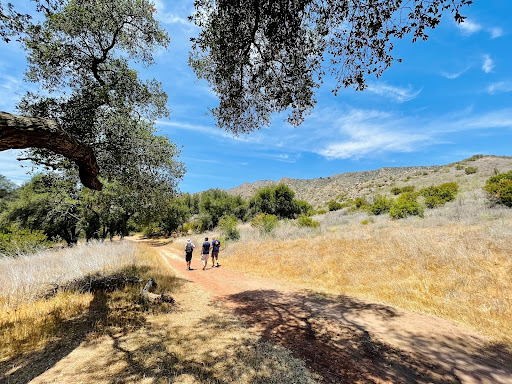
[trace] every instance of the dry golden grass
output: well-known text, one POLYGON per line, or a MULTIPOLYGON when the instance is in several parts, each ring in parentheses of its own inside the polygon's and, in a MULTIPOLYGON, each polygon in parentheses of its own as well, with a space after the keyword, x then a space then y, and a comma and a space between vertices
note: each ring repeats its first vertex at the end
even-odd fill
POLYGON ((384 227, 358 225, 341 227, 338 232, 325 233, 314 238, 273 241, 241 242, 225 250, 221 256, 223 264, 246 272, 297 283, 306 288, 331 293, 352 295, 397 306, 402 308, 431 314, 455 321, 489 336, 494 340, 512 347, 512 257, 511 226, 504 223, 495 222, 487 225, 461 226, 453 225, 422 227, 401 223, 389 223, 384 227))

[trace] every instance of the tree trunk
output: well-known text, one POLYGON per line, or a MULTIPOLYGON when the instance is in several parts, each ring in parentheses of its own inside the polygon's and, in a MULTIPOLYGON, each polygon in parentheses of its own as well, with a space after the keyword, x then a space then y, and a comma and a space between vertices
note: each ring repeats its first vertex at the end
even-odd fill
POLYGON ((89 147, 78 142, 70 135, 58 126, 55 122, 45 119, 21 116, 0 111, 0 151, 11 149, 40 148, 47 149, 64 156, 77 164, 79 168, 80 179, 84 186, 97 190, 102 190, 102 183, 98 180, 99 168, 93 150, 89 147))

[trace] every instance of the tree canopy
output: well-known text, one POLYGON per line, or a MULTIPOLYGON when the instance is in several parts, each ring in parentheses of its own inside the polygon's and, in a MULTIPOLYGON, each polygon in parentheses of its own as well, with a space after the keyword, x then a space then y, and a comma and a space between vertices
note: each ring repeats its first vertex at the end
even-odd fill
MULTIPOLYGON (((168 115, 167 96, 156 79, 142 80, 135 69, 131 68, 131 63, 138 62, 145 66, 153 64, 153 52, 160 47, 166 48, 170 39, 154 17, 153 3, 148 0, 97 1, 93 0, 49 0, 44 2, 36 0, 36 9, 44 15, 43 21, 29 22, 29 16, 16 13, 13 7, 0 8, 0 24, 4 41, 17 34, 27 53, 29 67, 26 73, 27 80, 39 83, 45 92, 38 94, 28 93, 22 100, 18 107, 24 115, 52 120, 82 146, 93 149, 102 178, 109 180, 114 179, 134 187, 166 185, 172 190, 185 172, 182 163, 177 160, 180 150, 166 136, 158 136, 153 124, 157 118, 168 115)), ((33 148, 27 151, 26 158, 51 169, 75 169, 69 158, 51 148, 33 148)))
POLYGON ((195 0, 195 14, 190 19, 201 29, 197 38, 193 38, 193 50, 190 57, 190 62, 198 77, 206 79, 219 98, 219 106, 212 110, 219 127, 237 133, 246 133, 270 124, 272 113, 290 110, 288 122, 295 126, 300 125, 315 104, 315 90, 321 84, 326 72, 331 72, 337 82, 334 93, 342 87, 354 86, 358 90, 364 90, 366 77, 373 74, 378 77, 396 60, 392 51, 396 40, 411 34, 413 41, 428 38, 428 30, 436 27, 444 14, 451 12, 458 23, 465 19, 460 13, 461 7, 471 4, 471 0, 244 0, 234 2, 227 0, 195 0))

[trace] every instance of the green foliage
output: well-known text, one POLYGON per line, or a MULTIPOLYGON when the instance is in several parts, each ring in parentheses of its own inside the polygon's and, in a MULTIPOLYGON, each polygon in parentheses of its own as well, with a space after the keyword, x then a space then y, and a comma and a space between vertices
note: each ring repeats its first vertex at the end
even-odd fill
POLYGON ((512 171, 506 173, 502 173, 491 177, 486 181, 486 185, 484 186, 484 190, 488 193, 491 200, 493 202, 504 205, 508 207, 512 207, 512 171))
POLYGON ((279 224, 278 217, 274 215, 262 213, 255 216, 252 221, 251 225, 259 230, 261 234, 270 234, 279 224))
POLYGON ((316 228, 320 226, 320 223, 305 215, 300 215, 298 218, 297 222, 300 227, 305 227, 316 228))
POLYGON ((478 170, 478 168, 476 167, 467 167, 463 170, 465 170, 465 174, 467 174, 467 175, 476 173, 478 170))
POLYGON ((426 207, 432 209, 443 205, 447 202, 454 200, 459 188, 458 184, 454 182, 446 183, 437 186, 432 186, 421 189, 420 193, 425 199, 425 203, 426 207))
POLYGON ((0 174, 0 199, 4 199, 16 189, 16 185, 9 180, 4 176, 0 174))
POLYGON ((280 218, 295 218, 298 214, 305 213, 312 211, 312 207, 307 202, 300 202, 294 199, 295 194, 289 187, 284 184, 280 184, 273 187, 267 186, 257 191, 254 197, 249 200, 249 208, 251 215, 256 215, 260 213, 268 214, 277 216, 280 218))
POLYGON ((219 226, 221 229, 224 235, 227 240, 238 240, 240 237, 240 233, 237 227, 238 221, 236 217, 232 216, 223 216, 219 221, 219 226))
POLYGON ((457 164, 455 168, 457 170, 463 170, 464 168, 465 167, 461 164, 457 164))
POLYGON ((190 215, 190 212, 188 207, 182 199, 176 198, 169 200, 165 207, 163 207, 164 213, 161 221, 162 227, 167 235, 171 235, 172 233, 177 231, 186 221, 190 215))
POLYGON ((212 229, 217 226, 221 217, 228 215, 234 216, 242 221, 247 214, 248 208, 248 203, 239 196, 233 196, 222 190, 218 189, 212 189, 199 194, 199 199, 198 208, 201 225, 200 228, 202 231, 212 229))
POLYGON ((428 38, 430 28, 434 28, 440 23, 442 14, 453 15, 457 21, 461 21, 460 6, 471 3, 471 0, 401 1, 387 1, 369 2, 326 0, 298 1, 281 0, 265 1, 242 0, 234 2, 198 0, 194 2, 195 10, 191 19, 201 29, 193 41, 190 63, 198 77, 206 80, 219 97, 219 106, 212 111, 219 127, 236 132, 248 132, 270 124, 272 114, 290 110, 289 123, 295 126, 300 125, 315 103, 315 92, 327 72, 333 73, 336 80, 334 87, 335 92, 344 87, 354 86, 358 90, 364 89, 366 79, 370 74, 379 77, 395 61, 392 49, 395 41, 410 34, 414 41, 428 38))
POLYGON ((480 154, 477 154, 465 160, 468 161, 475 161, 484 157, 484 155, 480 154))
POLYGON ((26 229, 20 229, 14 226, 12 226, 0 233, 0 255, 13 256, 33 253, 41 249, 51 246, 53 244, 48 241, 46 236, 42 231, 26 229))
POLYGON ((320 214, 326 214, 327 212, 327 210, 323 209, 319 209, 317 210, 312 214, 322 215, 320 214))
POLYGON ((196 221, 191 221, 183 224, 182 228, 184 233, 188 233, 190 232, 195 233, 199 232, 199 223, 196 221))
POLYGON ((328 203, 328 210, 331 211, 335 211, 343 208, 343 205, 340 203, 334 200, 330 200, 328 203))
POLYGON ((315 211, 314 210, 312 206, 307 202, 303 200, 294 200, 297 208, 297 212, 303 215, 309 216, 313 215, 315 211))
POLYGON ((369 205, 365 198, 361 197, 356 197, 353 202, 353 207, 354 205, 355 209, 366 209, 368 206, 369 205))
POLYGON ((374 197, 374 199, 373 204, 369 206, 369 210, 372 214, 377 215, 383 214, 389 212, 391 206, 393 202, 392 200, 385 197, 381 195, 378 195, 374 197))
POLYGON ((391 193, 394 195, 398 195, 402 193, 410 192, 414 192, 415 188, 415 186, 405 186, 403 187, 394 187, 391 189, 391 193))
POLYGON ((390 208, 389 212, 390 218, 397 219, 404 218, 408 216, 423 216, 423 209, 417 201, 417 194, 413 193, 403 193, 394 201, 390 208))
MULTIPOLYGON (((164 185, 173 190, 184 172, 183 164, 176 160, 180 150, 165 136, 156 134, 154 120, 168 115, 167 96, 156 79, 139 79, 138 72, 129 66, 137 61, 143 66, 153 64, 153 53, 160 48, 168 46, 169 38, 156 20, 149 0, 121 0, 109 2, 88 0, 74 1, 50 1, 51 7, 36 7, 43 15, 32 18, 23 31, 22 41, 28 56, 29 67, 26 76, 29 81, 39 83, 40 94, 28 93, 17 107, 26 115, 54 120, 70 135, 79 142, 93 149, 103 178, 109 181, 116 180, 125 186, 130 185, 135 190, 147 191, 164 185)), ((34 148, 27 151, 27 157, 36 163, 60 170, 76 169, 75 165, 63 157, 45 149, 34 148)))
POLYGON ((150 223, 148 224, 143 226, 142 228, 142 232, 143 236, 149 238, 162 235, 163 231, 161 227, 157 226, 156 223, 150 223))

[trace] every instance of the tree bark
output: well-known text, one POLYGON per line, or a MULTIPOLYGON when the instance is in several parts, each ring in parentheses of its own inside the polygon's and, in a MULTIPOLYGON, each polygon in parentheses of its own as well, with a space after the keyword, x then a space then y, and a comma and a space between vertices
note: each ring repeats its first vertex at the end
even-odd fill
POLYGON ((64 156, 78 165, 80 178, 83 185, 94 190, 102 190, 102 183, 98 180, 99 168, 93 150, 89 147, 76 141, 72 136, 62 129, 54 122, 46 119, 20 116, 0 111, 0 151, 11 149, 40 148, 47 149, 64 156))

